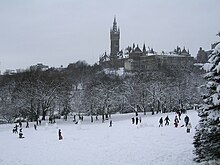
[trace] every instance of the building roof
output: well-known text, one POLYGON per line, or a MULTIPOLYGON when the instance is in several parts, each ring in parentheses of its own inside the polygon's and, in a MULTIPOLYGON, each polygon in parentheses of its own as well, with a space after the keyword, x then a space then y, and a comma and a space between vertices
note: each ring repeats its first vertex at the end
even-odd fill
POLYGON ((137 46, 134 51, 134 53, 142 53, 141 49, 137 46))

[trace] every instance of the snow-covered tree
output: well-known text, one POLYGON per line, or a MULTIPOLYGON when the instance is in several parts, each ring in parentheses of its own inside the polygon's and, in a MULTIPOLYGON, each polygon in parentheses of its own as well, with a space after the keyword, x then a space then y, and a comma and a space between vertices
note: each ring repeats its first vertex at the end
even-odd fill
POLYGON ((205 104, 204 104, 203 108, 200 109, 199 113, 200 119, 199 123, 196 128, 196 132, 194 137, 194 141, 193 143, 195 148, 194 153, 196 154, 196 158, 194 160, 198 162, 204 162, 208 161, 214 163, 220 161, 220 44, 218 44, 215 48, 211 55, 209 57, 209 62, 204 65, 203 68, 208 73, 204 76, 207 81, 206 85, 209 91, 207 95, 205 97, 204 95, 204 100, 205 104))

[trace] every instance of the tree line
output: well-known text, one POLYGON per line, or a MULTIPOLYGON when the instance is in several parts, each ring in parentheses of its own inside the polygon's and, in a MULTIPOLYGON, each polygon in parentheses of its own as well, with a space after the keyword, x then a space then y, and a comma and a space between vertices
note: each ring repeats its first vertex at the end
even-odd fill
POLYGON ((202 74, 191 70, 168 70, 165 68, 159 71, 155 71, 147 72, 141 71, 119 75, 115 72, 108 73, 97 64, 89 65, 83 61, 69 64, 67 68, 60 70, 53 68, 43 71, 39 69, 30 69, 23 72, 12 75, 1 75, 0 80, 0 117, 5 119, 9 122, 13 121, 16 117, 22 117, 32 121, 38 120, 41 116, 43 121, 48 114, 50 116, 56 113, 66 116, 70 113, 93 115, 98 115, 107 114, 132 112, 136 110, 144 112, 150 111, 153 112, 169 112, 181 108, 186 108, 191 105, 201 103, 200 91, 200 87, 204 82, 202 74))

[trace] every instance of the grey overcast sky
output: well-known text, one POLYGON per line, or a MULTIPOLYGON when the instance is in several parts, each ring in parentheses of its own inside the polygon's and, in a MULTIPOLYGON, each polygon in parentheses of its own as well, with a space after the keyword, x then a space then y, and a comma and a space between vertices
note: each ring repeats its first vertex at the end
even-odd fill
POLYGON ((70 63, 80 60, 85 60, 88 64, 93 64, 99 60, 99 56, 105 51, 110 53, 110 45, 109 32, 112 25, 114 16, 116 15, 118 25, 121 31, 120 48, 122 49, 135 43, 142 47, 144 42, 147 46, 153 47, 155 51, 171 51, 177 46, 189 48, 191 54, 195 57, 200 46, 205 49, 209 49, 211 44, 219 39, 216 35, 220 30, 220 0, 0 0, 0 69, 2 73, 7 69, 16 69, 20 68, 25 69, 31 65, 42 63, 51 67, 58 67, 62 65, 65 67, 70 63))

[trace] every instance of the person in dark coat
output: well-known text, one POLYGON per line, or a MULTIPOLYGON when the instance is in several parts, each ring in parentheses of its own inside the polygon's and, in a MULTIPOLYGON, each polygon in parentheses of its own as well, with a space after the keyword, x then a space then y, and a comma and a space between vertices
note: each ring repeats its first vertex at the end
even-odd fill
POLYGON ((177 116, 175 116, 174 122, 179 123, 179 120, 177 116))
POLYGON ((132 124, 134 124, 135 120, 133 116, 132 119, 132 124))
POLYGON ((76 115, 74 115, 73 118, 73 122, 77 121, 76 120, 76 115))
POLYGON ((104 119, 104 114, 102 114, 102 121, 104 124, 105 117, 104 119))
POLYGON ((93 122, 93 116, 91 116, 91 122, 93 122))
POLYGON ((177 114, 179 118, 180 121, 181 119, 181 111, 177 111, 177 114))
POLYGON ((49 116, 49 123, 53 124, 52 123, 52 116, 49 116))
POLYGON ((37 130, 37 126, 38 125, 34 124, 34 129, 37 130))
POLYGON ((190 133, 190 128, 191 130, 192 126, 190 122, 187 124, 187 133, 190 133))
POLYGON ((112 127, 112 120, 110 118, 110 123, 109 127, 112 127))
POLYGON ((22 124, 21 120, 19 120, 19 124, 20 128, 22 128, 22 124))
POLYGON ((58 134, 59 140, 62 140, 63 139, 61 131, 61 129, 59 129, 58 134))
POLYGON ((29 122, 27 120, 26 124, 26 128, 29 128, 29 122))
POLYGON ((12 131, 14 133, 18 133, 18 125, 16 123, 15 126, 12 131))
POLYGON ((165 125, 169 125, 169 124, 170 118, 169 120, 168 114, 165 119, 165 125))
POLYGON ((137 115, 136 120, 136 125, 138 125, 138 124, 139 119, 137 115))
POLYGON ((154 115, 154 110, 152 106, 151 109, 152 115, 154 115))
POLYGON ((18 136, 19 134, 19 138, 25 138, 23 137, 22 128, 20 128, 19 132, 18 136))
POLYGON ((178 125, 179 121, 177 116, 175 116, 174 122, 174 126, 177 127, 178 127, 178 125))
POLYGON ((184 119, 185 124, 186 128, 189 122, 189 118, 187 114, 184 119))
POLYGON ((163 127, 163 117, 161 117, 159 121, 159 127, 163 127))
POLYGON ((105 114, 106 118, 107 121, 109 117, 108 114, 105 114))
POLYGON ((174 122, 175 129, 176 128, 178 127, 178 123, 176 122, 174 122))

